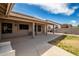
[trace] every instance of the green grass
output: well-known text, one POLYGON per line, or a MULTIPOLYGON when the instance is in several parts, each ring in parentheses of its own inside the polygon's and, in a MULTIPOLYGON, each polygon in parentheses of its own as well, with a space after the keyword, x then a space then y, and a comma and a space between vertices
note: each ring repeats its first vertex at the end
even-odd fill
POLYGON ((57 46, 64 49, 65 50, 75 55, 79 56, 79 49, 75 47, 68 45, 64 45, 66 44, 59 43, 57 46))
POLYGON ((79 56, 79 43, 78 45, 79 37, 77 36, 72 36, 66 35, 68 36, 62 36, 65 38, 58 38, 55 40, 48 43, 50 43, 55 45, 71 53, 75 55, 79 56), (74 45, 72 42, 72 41, 75 43, 74 45))

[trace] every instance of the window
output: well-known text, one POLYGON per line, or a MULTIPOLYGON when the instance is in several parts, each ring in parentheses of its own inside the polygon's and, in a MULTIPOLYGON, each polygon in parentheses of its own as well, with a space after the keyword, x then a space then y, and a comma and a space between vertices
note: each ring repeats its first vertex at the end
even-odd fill
POLYGON ((19 24, 19 29, 22 30, 28 30, 29 29, 29 25, 23 24, 19 24))
POLYGON ((38 25, 38 32, 41 32, 41 27, 42 26, 38 25))
POLYGON ((2 23, 1 28, 2 26, 2 34, 8 33, 12 33, 12 24, 10 23, 2 23))

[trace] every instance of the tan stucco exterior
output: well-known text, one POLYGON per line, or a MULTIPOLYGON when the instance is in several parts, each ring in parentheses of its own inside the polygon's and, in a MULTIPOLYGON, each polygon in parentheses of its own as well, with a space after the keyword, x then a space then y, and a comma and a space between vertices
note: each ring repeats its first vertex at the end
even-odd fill
POLYGON ((37 27, 35 28, 38 29, 38 26, 39 25, 41 25, 41 33, 40 31, 39 33, 37 29, 37 32, 36 31, 37 35, 40 34, 45 34, 46 32, 46 25, 44 24, 32 22, 28 22, 16 21, 12 20, 8 19, 10 20, 6 19, 1 19, 3 20, 0 20, 1 23, 12 23, 12 33, 8 34, 1 34, 2 39, 9 38, 22 36, 26 36, 29 35, 30 32, 33 32, 33 36, 35 37, 35 32, 34 28, 35 30, 34 26, 36 25, 37 27), (29 30, 20 30, 19 28, 19 24, 28 24, 29 26, 29 30))

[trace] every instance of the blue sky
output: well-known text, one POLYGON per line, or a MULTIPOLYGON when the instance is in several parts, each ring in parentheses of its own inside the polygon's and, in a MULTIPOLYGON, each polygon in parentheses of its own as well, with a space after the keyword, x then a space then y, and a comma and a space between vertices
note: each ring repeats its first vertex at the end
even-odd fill
POLYGON ((39 18, 44 19, 51 20, 58 23, 65 24, 71 24, 77 26, 75 25, 79 24, 79 3, 16 3, 13 8, 12 11, 13 11, 27 15, 33 16, 39 18))

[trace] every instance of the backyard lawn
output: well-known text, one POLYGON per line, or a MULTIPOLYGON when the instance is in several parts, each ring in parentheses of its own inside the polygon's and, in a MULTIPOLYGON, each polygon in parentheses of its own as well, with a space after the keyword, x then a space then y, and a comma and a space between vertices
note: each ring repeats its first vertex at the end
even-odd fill
POLYGON ((75 55, 79 56, 79 37, 77 36, 73 36, 65 35, 63 36, 49 42, 50 43, 55 45, 71 53, 75 55))

